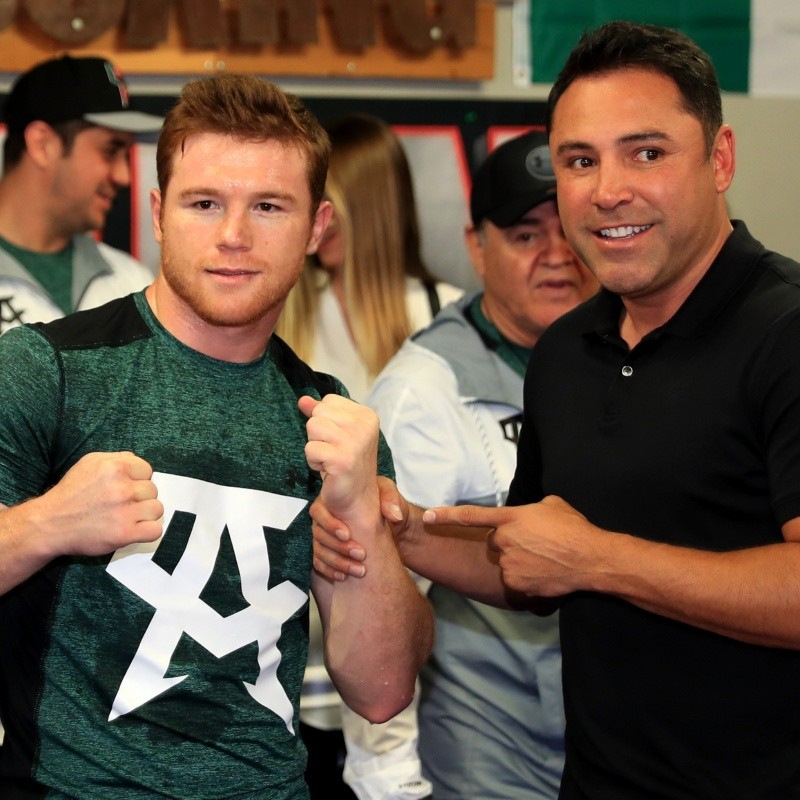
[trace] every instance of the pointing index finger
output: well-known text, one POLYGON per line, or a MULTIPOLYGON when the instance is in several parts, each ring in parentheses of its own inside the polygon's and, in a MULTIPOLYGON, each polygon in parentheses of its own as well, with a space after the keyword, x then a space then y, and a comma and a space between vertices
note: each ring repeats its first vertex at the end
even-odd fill
POLYGON ((426 510, 423 514, 423 520, 426 524, 445 525, 456 525, 464 527, 494 528, 502 524, 506 519, 508 513, 505 507, 488 507, 472 505, 452 506, 438 507, 426 510))

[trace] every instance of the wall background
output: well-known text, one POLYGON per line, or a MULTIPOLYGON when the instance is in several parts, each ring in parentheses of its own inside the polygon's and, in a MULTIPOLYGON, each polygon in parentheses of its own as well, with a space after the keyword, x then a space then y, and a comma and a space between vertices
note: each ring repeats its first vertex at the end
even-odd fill
MULTIPOLYGON (((305 79, 266 75, 284 88, 299 94, 323 120, 358 109, 380 114, 399 128, 411 157, 429 266, 441 276, 468 288, 475 283, 459 236, 466 218, 469 173, 485 153, 494 133, 540 123, 548 84, 517 85, 514 53, 527 34, 512 23, 521 8, 512 0, 499 0, 496 5, 494 78, 486 81, 380 80, 331 78, 305 79)), ((800 99, 753 97, 741 94, 726 94, 723 101, 726 121, 732 125, 737 136, 738 168, 728 199, 732 217, 745 219, 752 233, 767 246, 800 260, 800 156, 795 143, 800 141, 800 99)), ((129 203, 124 197, 115 209, 106 238, 113 243, 141 250, 140 256, 154 264, 155 255, 148 232, 146 194, 152 184, 151 153, 145 146, 138 155, 140 180, 129 203), (141 242, 131 242, 128 221, 132 217, 140 232, 141 242)), ((135 105, 149 110, 164 110, 189 76, 163 76, 126 75, 135 105)), ((6 92, 15 75, 0 72, 0 93, 6 92)))

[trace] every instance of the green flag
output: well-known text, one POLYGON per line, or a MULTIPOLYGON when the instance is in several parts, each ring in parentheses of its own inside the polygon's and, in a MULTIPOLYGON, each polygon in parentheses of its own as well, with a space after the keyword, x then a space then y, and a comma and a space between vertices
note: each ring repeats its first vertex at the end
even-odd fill
POLYGON ((530 21, 532 80, 551 84, 583 32, 615 19, 654 24, 679 29, 697 42, 711 57, 719 76, 721 88, 726 91, 747 92, 749 87, 749 58, 751 39, 750 16, 752 0, 625 0, 531 0, 530 21))

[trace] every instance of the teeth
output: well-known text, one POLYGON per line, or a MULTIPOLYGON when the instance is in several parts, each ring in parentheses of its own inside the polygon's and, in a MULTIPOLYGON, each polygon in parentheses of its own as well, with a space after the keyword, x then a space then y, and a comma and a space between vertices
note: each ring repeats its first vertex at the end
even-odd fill
POLYGON ((600 229, 600 236, 607 238, 625 238, 649 229, 652 225, 646 225, 642 226, 630 226, 611 228, 600 229))

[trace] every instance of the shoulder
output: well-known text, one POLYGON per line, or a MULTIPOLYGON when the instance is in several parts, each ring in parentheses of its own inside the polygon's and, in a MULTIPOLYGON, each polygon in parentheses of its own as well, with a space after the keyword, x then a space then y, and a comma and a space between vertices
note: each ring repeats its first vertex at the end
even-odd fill
POLYGON ((416 385, 424 385, 429 384, 431 378, 440 378, 452 372, 452 368, 446 358, 414 340, 408 339, 401 347, 396 354, 392 357, 376 379, 376 384, 380 382, 397 381, 407 384, 416 385))
POLYGON ((274 333, 270 341, 269 351, 270 357, 298 396, 308 393, 314 393, 321 397, 332 393, 349 396, 342 383, 329 374, 313 370, 306 362, 302 361, 288 344, 274 333))
POLYGON ((431 413, 453 403, 458 403, 458 382, 452 367, 444 357, 408 339, 387 364, 375 380, 365 402, 382 416, 390 414, 410 405, 427 408, 431 413))
POLYGON ((101 242, 97 242, 98 253, 111 269, 114 274, 122 276, 137 288, 143 288, 152 282, 154 275, 151 270, 128 253, 101 242))
POLYGON ((406 304, 412 329, 416 331, 428 324, 433 316, 432 311, 434 307, 442 308, 459 298, 464 294, 463 290, 449 284, 437 281, 431 287, 427 287, 418 278, 406 277, 406 304), (429 295, 432 288, 435 292, 435 299, 429 295))
POLYGON ((46 336, 36 329, 40 326, 28 325, 21 325, 11 329, 0 337, 0 362, 3 366, 1 370, 4 376, 11 371, 19 369, 25 370, 32 360, 40 358, 42 354, 52 354, 52 348, 46 336))
POLYGON ((115 347, 150 337, 152 332, 137 307, 134 294, 111 301, 92 309, 77 312, 48 323, 38 323, 31 326, 50 342, 57 350, 80 349, 108 346, 115 347))
POLYGON ((52 343, 35 326, 23 325, 10 330, 0 338, 0 410, 4 429, 0 439, 27 435, 32 429, 46 418, 58 414, 58 401, 62 378, 61 363, 52 343), (32 414, 33 420, 24 424, 25 430, 14 430, 20 419, 32 414))
POLYGON ((445 282, 437 281, 435 284, 436 291, 439 296, 442 307, 461 298, 466 293, 461 288, 445 282))
POLYGON ((744 223, 734 219, 732 232, 709 271, 713 278, 712 284, 721 284, 725 275, 730 273, 729 286, 723 284, 734 300, 730 307, 737 310, 744 305, 778 315, 800 306, 800 265, 797 261, 768 249, 759 241, 752 236, 744 223))

